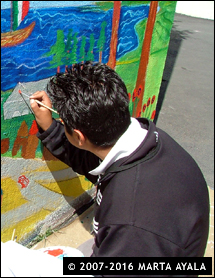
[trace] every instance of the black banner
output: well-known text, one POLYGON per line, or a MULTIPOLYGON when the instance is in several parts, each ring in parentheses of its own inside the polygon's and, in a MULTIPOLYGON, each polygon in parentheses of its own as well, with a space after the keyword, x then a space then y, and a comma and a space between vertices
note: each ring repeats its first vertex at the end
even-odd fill
POLYGON ((156 257, 144 258, 135 257, 129 258, 118 258, 106 257, 102 258, 84 257, 63 257, 63 274, 66 275, 130 275, 212 275, 212 257, 194 258, 179 258, 181 257, 167 258, 156 257))

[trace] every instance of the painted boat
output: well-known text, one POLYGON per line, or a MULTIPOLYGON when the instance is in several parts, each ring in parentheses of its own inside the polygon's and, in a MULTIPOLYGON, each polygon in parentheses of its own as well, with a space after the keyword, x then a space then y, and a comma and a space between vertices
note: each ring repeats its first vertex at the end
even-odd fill
POLYGON ((11 1, 11 31, 5 33, 1 33, 1 47, 9 47, 14 46, 20 44, 26 39, 29 37, 33 30, 35 25, 35 22, 33 22, 28 26, 22 29, 17 30, 17 29, 20 24, 24 19, 28 13, 29 9, 29 2, 31 1, 11 1))
POLYGON ((12 31, 4 33, 1 34, 1 47, 9 47, 14 46, 20 44, 26 39, 30 36, 31 32, 32 32, 35 25, 35 22, 32 22, 30 25, 22 29, 14 31, 12 31))

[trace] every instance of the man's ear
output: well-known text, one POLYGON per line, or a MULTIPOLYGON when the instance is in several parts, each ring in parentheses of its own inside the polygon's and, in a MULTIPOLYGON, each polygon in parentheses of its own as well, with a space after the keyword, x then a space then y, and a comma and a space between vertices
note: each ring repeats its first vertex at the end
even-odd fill
POLYGON ((73 132, 76 139, 76 143, 77 142, 79 147, 83 147, 84 143, 85 145, 86 139, 83 133, 80 131, 76 129, 74 129, 73 132))

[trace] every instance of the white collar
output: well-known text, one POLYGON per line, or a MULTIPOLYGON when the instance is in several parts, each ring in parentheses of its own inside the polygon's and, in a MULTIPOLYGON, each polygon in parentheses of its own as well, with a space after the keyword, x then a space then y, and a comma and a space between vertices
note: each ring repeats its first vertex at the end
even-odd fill
POLYGON ((128 156, 137 149, 144 139, 145 138, 148 131, 140 126, 140 124, 135 118, 131 118, 131 122, 128 128, 125 132, 118 140, 109 152, 105 158, 98 167, 91 171, 89 173, 93 175, 97 175, 104 174, 106 169, 112 164, 119 159, 128 156))

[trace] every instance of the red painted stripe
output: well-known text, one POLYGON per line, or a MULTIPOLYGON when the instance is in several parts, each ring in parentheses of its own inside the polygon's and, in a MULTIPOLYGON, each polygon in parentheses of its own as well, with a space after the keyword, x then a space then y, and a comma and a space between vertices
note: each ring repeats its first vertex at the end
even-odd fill
POLYGON ((33 120, 32 125, 29 131, 29 135, 34 135, 38 132, 38 128, 37 124, 35 120, 33 120))
POLYGON ((22 21, 28 13, 29 9, 29 1, 23 1, 22 6, 22 21))

